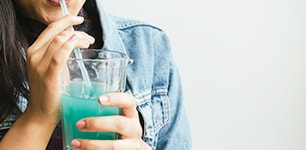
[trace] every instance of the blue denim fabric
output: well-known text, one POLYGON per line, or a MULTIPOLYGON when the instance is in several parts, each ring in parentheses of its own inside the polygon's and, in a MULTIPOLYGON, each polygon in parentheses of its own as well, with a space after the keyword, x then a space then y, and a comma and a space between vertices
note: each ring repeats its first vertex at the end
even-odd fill
POLYGON ((143 140, 149 144, 154 150, 191 150, 191 138, 189 126, 183 104, 183 93, 179 73, 172 56, 168 38, 164 31, 151 25, 141 22, 117 17, 109 16, 103 11, 101 1, 96 1, 98 7, 100 11, 100 17, 101 17, 105 43, 104 49, 108 49, 127 53, 130 58, 134 60, 134 63, 129 66, 127 74, 127 91, 134 95, 137 104, 137 108, 144 120, 144 127, 143 140))
MULTIPOLYGON (((101 0, 96 0, 97 7, 99 11, 101 23, 103 28, 103 35, 104 45, 103 49, 118 51, 125 53, 135 61, 129 67, 127 71, 127 86, 126 91, 134 96, 137 105, 137 109, 140 113, 144 122, 143 129, 144 127, 143 140, 151 146, 155 150, 191 150, 191 138, 188 120, 183 105, 183 94, 180 76, 172 56, 168 38, 164 31, 151 25, 141 22, 133 20, 112 16, 103 11, 101 0)), ((23 100, 19 105, 23 108, 25 104, 23 100)))

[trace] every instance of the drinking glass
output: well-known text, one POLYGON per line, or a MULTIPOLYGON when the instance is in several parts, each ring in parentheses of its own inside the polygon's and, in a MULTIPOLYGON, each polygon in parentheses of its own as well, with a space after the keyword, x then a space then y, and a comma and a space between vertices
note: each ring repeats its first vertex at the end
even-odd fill
POLYGON ((126 84, 126 71, 128 64, 132 62, 124 53, 114 51, 94 49, 80 49, 80 53, 82 57, 75 57, 75 53, 71 53, 71 55, 67 62, 67 65, 63 72, 62 79, 61 113, 61 117, 63 134, 63 143, 64 149, 68 150, 72 149, 70 142, 75 138, 86 139, 113 140, 118 138, 118 134, 111 132, 81 132, 76 127, 76 122, 83 118, 101 116, 120 115, 121 111, 119 107, 111 106, 103 106, 98 103, 98 97, 104 94, 112 92, 123 92, 126 84))

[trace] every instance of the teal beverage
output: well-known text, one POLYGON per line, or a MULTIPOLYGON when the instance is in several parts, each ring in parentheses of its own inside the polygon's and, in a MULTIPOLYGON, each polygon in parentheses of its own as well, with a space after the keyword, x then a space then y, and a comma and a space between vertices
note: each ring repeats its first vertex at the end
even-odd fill
MULTIPOLYGON (((98 102, 98 97, 108 92, 116 92, 114 91, 103 91, 105 84, 95 82, 91 82, 92 84, 89 90, 85 83, 80 81, 81 82, 77 82, 71 83, 66 87, 66 93, 62 93, 61 106, 61 110, 63 130, 63 136, 66 149, 72 149, 70 144, 72 140, 77 138, 84 139, 90 139, 111 140, 118 139, 118 134, 110 132, 83 132, 79 131, 76 127, 76 122, 84 118, 98 116, 102 116, 119 115, 121 111, 120 112, 120 108, 112 106, 101 106, 98 102)), ((103 126, 103 124, 100 125, 103 126)))

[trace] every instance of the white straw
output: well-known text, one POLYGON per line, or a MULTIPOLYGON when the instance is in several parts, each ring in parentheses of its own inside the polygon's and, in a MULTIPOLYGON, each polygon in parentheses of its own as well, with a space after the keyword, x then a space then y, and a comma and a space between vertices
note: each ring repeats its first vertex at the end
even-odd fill
POLYGON ((69 13, 66 5, 65 0, 60 0, 60 3, 62 11, 64 15, 68 15, 69 13))
MULTIPOLYGON (((81 73, 82 75, 86 85, 90 87, 91 87, 91 85, 87 70, 86 69, 83 62, 81 61, 77 61, 80 67, 81 71, 81 73)), ((60 0, 60 5, 64 16, 68 15, 69 14, 66 4, 65 0, 60 0)), ((74 51, 76 58, 80 60, 81 58, 82 60, 82 55, 79 48, 75 48, 74 51)), ((69 29, 72 31, 74 31, 74 27, 73 29, 72 25, 69 29)))
MULTIPOLYGON (((66 4, 65 0, 60 0, 60 5, 64 16, 69 15, 69 14, 66 4)), ((73 31, 74 31, 74 29, 71 25, 70 30, 73 31)))

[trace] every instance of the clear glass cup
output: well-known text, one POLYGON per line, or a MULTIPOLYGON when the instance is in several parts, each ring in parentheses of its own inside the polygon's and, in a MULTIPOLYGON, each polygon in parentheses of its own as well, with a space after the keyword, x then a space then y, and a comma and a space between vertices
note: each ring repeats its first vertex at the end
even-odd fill
POLYGON ((128 58, 126 54, 118 52, 105 50, 93 49, 81 49, 82 59, 77 59, 73 52, 67 62, 67 66, 63 73, 62 84, 61 110, 63 137, 63 143, 64 149, 72 149, 71 144, 70 144, 72 140, 77 138, 84 139, 90 139, 109 140, 118 139, 118 134, 110 132, 81 132, 76 127, 76 122, 83 118, 98 116, 120 115, 121 111, 119 107, 109 106, 101 106, 98 102, 98 97, 106 93, 115 92, 123 92, 126 84, 126 72, 127 66, 133 61, 128 58), (80 63, 82 63, 88 75, 89 83, 84 78, 84 72, 83 75, 80 63))

